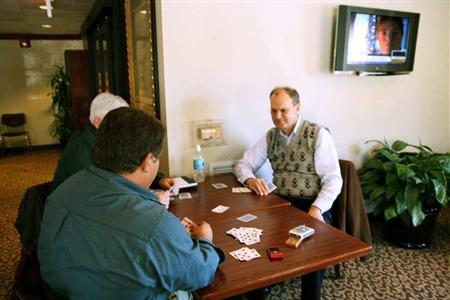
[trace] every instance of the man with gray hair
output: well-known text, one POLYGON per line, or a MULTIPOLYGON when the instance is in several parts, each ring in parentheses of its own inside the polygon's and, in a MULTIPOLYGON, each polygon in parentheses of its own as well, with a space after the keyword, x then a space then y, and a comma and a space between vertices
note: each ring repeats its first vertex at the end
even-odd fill
POLYGON ((120 97, 110 93, 100 93, 91 101, 89 123, 82 129, 73 134, 66 145, 58 163, 53 179, 52 190, 55 190, 64 180, 81 170, 92 164, 92 150, 96 132, 102 120, 106 115, 110 111, 120 107, 129 107, 128 103, 120 97))
MULTIPOLYGON (((91 103, 90 110, 89 122, 83 129, 76 132, 71 136, 59 160, 52 183, 52 191, 54 191, 61 183, 74 174, 86 168, 92 164, 92 151, 96 133, 104 117, 111 111, 120 107, 129 107, 129 104, 119 96, 106 92, 97 95, 91 103)), ((174 183, 173 178, 166 178, 159 172, 151 187, 155 189, 169 189, 174 183)), ((167 206, 169 201, 169 192, 158 192, 161 201, 167 206)))

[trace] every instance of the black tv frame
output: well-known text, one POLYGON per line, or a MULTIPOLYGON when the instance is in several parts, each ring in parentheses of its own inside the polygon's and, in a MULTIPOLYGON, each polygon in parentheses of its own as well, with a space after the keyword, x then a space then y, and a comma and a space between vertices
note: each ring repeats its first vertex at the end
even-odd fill
POLYGON ((333 57, 333 73, 338 74, 375 75, 389 75, 406 74, 413 71, 418 29, 420 14, 416 13, 390 10, 365 7, 339 5, 338 10, 335 37, 335 43, 333 57), (351 15, 353 13, 357 13, 373 15, 381 15, 405 18, 409 18, 409 34, 407 48, 407 55, 405 63, 391 64, 347 64, 349 38, 351 15))

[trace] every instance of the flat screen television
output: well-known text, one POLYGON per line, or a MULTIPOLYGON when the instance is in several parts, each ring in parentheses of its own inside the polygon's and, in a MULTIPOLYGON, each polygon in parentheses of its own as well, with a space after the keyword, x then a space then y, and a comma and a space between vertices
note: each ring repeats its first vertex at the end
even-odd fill
POLYGON ((337 74, 346 73, 361 75, 388 75, 410 73, 413 69, 420 13, 414 13, 353 6, 340 5, 338 9, 335 40, 333 67, 333 72, 337 74))

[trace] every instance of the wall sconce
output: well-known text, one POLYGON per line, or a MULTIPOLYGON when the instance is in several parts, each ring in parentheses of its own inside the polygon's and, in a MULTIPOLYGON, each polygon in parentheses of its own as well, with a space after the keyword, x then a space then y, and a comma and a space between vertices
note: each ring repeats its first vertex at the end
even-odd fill
POLYGON ((19 39, 19 42, 20 48, 31 48, 31 44, 29 39, 19 39))

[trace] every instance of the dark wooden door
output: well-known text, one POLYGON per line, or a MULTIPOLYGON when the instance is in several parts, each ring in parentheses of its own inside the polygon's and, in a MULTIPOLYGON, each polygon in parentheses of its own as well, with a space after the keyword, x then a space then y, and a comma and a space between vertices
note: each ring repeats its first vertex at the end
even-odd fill
POLYGON ((65 50, 65 57, 66 71, 69 78, 69 97, 71 102, 72 118, 72 127, 74 131, 84 127, 89 121, 90 104, 92 99, 91 96, 91 92, 89 66, 89 56, 87 50, 65 50))

